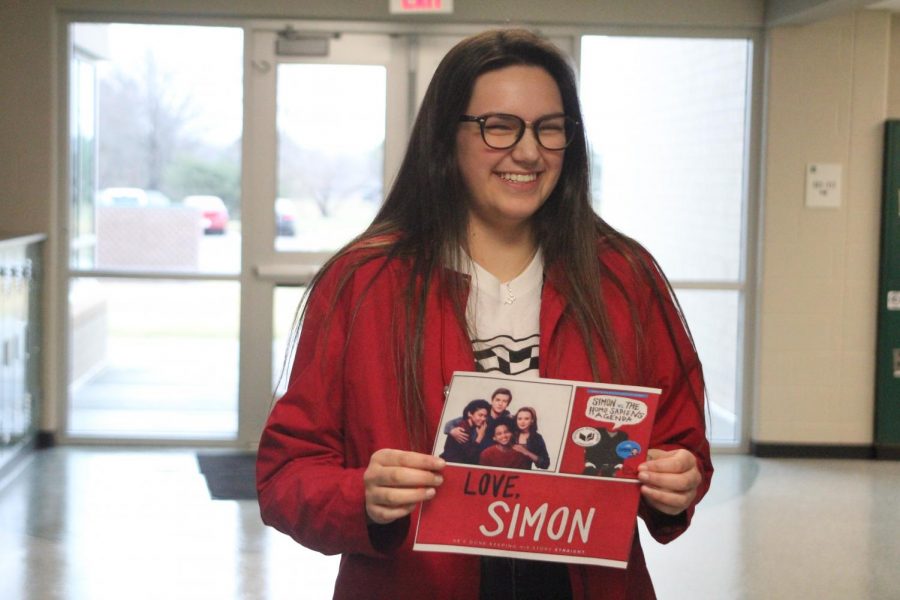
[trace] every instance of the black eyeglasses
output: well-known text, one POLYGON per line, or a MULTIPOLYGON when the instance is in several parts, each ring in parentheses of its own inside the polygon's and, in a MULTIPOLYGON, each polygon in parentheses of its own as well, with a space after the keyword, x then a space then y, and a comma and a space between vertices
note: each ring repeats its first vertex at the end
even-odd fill
POLYGON ((580 123, 573 118, 560 114, 553 114, 542 117, 530 123, 515 115, 499 113, 478 116, 464 115, 460 116, 460 122, 479 122, 482 137, 485 144, 491 148, 500 150, 511 148, 521 140, 526 128, 530 126, 539 144, 547 150, 561 150, 565 148, 574 140, 575 134, 580 123))

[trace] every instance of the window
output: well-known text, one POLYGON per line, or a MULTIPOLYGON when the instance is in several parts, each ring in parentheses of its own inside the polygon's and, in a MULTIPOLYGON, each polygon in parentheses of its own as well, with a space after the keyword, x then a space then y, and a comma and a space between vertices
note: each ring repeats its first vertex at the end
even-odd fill
POLYGON ((241 28, 158 25, 75 23, 71 25, 70 92, 69 348, 67 436, 231 440, 238 433, 238 332, 240 303, 242 90, 243 34, 241 28))
POLYGON ((592 190, 595 209, 611 225, 642 243, 657 259, 674 286, 703 361, 710 402, 711 440, 723 443, 739 442, 740 393, 739 358, 742 339, 744 229, 748 98, 751 46, 750 40, 586 36, 582 38, 581 81, 585 126, 592 154, 592 190))

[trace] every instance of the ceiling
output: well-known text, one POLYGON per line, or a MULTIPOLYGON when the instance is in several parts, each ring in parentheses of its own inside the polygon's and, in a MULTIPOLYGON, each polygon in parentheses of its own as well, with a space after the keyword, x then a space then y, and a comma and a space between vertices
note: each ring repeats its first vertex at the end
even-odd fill
POLYGON ((900 13, 900 0, 765 0, 766 26, 790 25, 789 24, 799 25, 817 22, 860 9, 881 10, 900 13))
POLYGON ((882 0, 868 5, 867 8, 872 9, 887 10, 895 12, 900 12, 900 0, 882 0))

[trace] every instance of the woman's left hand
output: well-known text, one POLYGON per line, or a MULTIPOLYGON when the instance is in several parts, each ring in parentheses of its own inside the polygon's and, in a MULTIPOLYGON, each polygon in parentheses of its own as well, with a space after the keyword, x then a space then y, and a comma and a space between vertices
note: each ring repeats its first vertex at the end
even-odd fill
POLYGON ((638 467, 638 478, 641 483, 641 492, 645 501, 658 511, 671 515, 679 514, 689 507, 695 498, 702 478, 694 454, 684 449, 667 451, 658 449, 648 449, 648 460, 638 467))

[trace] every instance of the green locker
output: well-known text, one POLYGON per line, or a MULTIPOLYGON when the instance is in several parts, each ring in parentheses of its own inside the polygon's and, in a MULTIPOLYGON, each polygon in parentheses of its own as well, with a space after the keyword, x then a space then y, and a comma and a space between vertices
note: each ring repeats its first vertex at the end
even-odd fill
POLYGON ((900 458, 900 120, 888 120, 885 129, 884 177, 879 288, 877 342, 875 451, 878 458, 900 458))

